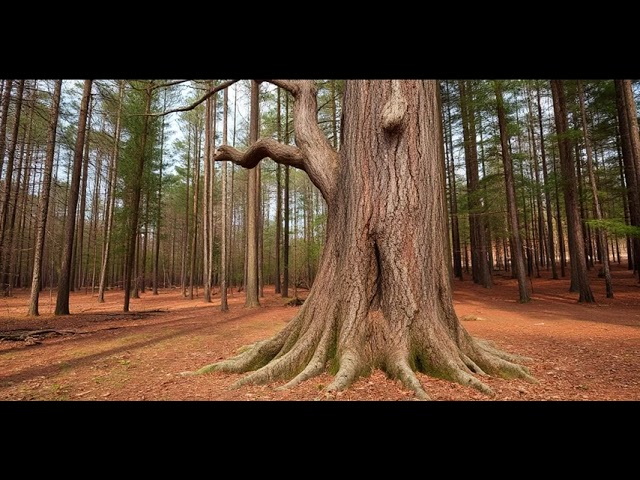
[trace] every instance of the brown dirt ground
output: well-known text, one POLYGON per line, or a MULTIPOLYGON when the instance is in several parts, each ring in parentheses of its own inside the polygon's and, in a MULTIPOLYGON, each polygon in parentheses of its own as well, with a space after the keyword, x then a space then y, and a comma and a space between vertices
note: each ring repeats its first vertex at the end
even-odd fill
MULTIPOLYGON (((150 291, 131 301, 133 314, 121 315, 122 291, 107 292, 105 304, 97 304, 97 296, 83 291, 71 294, 71 316, 53 317, 54 297, 47 290, 41 294, 41 317, 27 318, 28 291, 17 290, 13 298, 0 298, 0 334, 56 328, 63 333, 19 341, 0 340, 0 400, 410 400, 415 396, 379 371, 360 379, 347 391, 330 394, 322 389, 332 380, 328 373, 312 379, 291 390, 280 391, 273 389, 280 384, 229 389, 238 375, 216 373, 200 376, 187 376, 181 374, 232 355, 241 347, 274 334, 292 318, 299 307, 287 307, 271 288, 266 288, 262 309, 244 309, 244 294, 235 292, 230 298, 230 312, 219 312, 219 295, 209 305, 203 302, 201 294, 194 301, 182 298, 178 289, 163 290, 155 297, 150 291)), ((494 288, 486 290, 469 281, 455 282, 454 302, 456 310, 464 325, 472 335, 492 340, 503 350, 531 357, 530 370, 540 383, 490 378, 485 380, 497 394, 492 398, 468 387, 418 374, 428 394, 435 400, 640 400, 640 285, 626 268, 614 265, 614 300, 605 299, 604 282, 592 271, 592 285, 598 304, 577 304, 575 294, 568 292, 569 279, 551 281, 549 272, 542 271, 543 278, 532 278, 533 302, 524 305, 517 302, 517 284, 506 274, 496 274, 494 288)))

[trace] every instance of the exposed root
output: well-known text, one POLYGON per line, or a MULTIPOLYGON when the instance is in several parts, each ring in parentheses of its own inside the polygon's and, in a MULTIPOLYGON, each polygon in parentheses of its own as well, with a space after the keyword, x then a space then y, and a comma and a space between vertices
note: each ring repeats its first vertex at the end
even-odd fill
POLYGON ((329 344, 333 337, 332 329, 328 328, 323 333, 322 337, 314 354, 307 366, 296 376, 286 384, 277 389, 280 390, 291 388, 313 377, 321 374, 325 369, 329 354, 329 344))
POLYGON ((495 396, 494 391, 488 386, 466 371, 452 364, 449 371, 451 379, 456 382, 462 385, 470 386, 490 396, 495 396))
POLYGON ((504 378, 520 378, 531 383, 538 383, 536 379, 530 375, 529 369, 525 366, 517 362, 531 361, 531 359, 517 355, 511 354, 498 349, 484 341, 475 340, 476 354, 477 355, 476 362, 482 365, 484 369, 491 374, 498 375, 504 378))
POLYGON ((326 387, 326 391, 330 392, 343 390, 349 387, 359 376, 362 370, 361 361, 355 353, 351 352, 346 352, 340 356, 340 367, 333 381, 326 387))
POLYGON ((498 348, 493 341, 486 340, 477 338, 474 339, 475 344, 480 347, 484 350, 492 354, 509 362, 516 363, 528 363, 534 361, 529 357, 523 356, 506 352, 498 348))
POLYGON ((481 376, 487 376, 487 374, 474 362, 468 356, 463 353, 461 353, 461 358, 465 364, 472 372, 481 376))
POLYGON ((231 373, 243 373, 249 371, 254 370, 267 364, 275 357, 280 350, 286 339, 286 335, 283 335, 284 329, 281 333, 268 340, 258 342, 234 357, 205 366, 194 372, 197 374, 204 374, 216 371, 231 373))
POLYGON ((73 335, 79 333, 72 330, 41 329, 43 330, 23 331, 18 333, 12 332, 0 332, 0 340, 19 341, 25 341, 34 340, 41 337, 45 337, 55 335, 63 336, 66 335, 73 335))
POLYGON ((414 372, 409 365, 406 359, 401 360, 396 362, 392 371, 394 371, 395 375, 402 383, 405 387, 413 391, 418 399, 423 400, 432 400, 425 391, 414 372))

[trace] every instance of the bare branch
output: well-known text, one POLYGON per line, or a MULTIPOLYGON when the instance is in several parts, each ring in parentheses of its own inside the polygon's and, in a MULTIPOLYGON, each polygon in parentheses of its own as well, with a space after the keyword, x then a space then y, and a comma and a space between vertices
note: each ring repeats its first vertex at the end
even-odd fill
POLYGON ((155 85, 151 88, 154 89, 168 87, 181 84, 186 82, 190 80, 176 80, 174 81, 173 81, 161 84, 155 85))
POLYGON ((210 89, 207 93, 191 104, 187 106, 173 109, 162 112, 152 113, 148 116, 157 117, 164 116, 173 113, 189 111, 195 109, 199 105, 218 92, 230 86, 239 81, 240 80, 230 80, 221 83, 217 86, 210 89))
POLYGON ((227 145, 220 146, 215 152, 213 157, 215 161, 230 161, 238 165, 248 169, 254 168, 261 160, 267 157, 278 163, 291 166, 306 171, 305 163, 305 159, 299 148, 290 145, 286 145, 272 139, 264 138, 259 140, 250 147, 244 152, 227 145))

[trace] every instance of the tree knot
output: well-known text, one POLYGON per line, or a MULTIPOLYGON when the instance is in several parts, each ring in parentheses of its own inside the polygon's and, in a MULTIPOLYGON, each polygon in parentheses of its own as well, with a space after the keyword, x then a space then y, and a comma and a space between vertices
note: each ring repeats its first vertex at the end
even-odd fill
POLYGON ((382 108, 381 115, 381 119, 384 130, 390 133, 399 132, 403 126, 403 121, 407 111, 407 103, 400 90, 400 80, 392 80, 391 86, 392 88, 391 95, 389 99, 382 108))

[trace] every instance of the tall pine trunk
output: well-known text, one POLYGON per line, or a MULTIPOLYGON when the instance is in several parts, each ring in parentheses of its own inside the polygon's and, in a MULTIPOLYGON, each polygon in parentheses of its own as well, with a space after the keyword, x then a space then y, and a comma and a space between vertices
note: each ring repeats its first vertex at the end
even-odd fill
POLYGON ((112 234, 115 203, 115 196, 121 129, 121 121, 124 92, 124 80, 120 80, 118 92, 118 105, 117 109, 113 148, 109 170, 109 180, 107 196, 107 209, 104 227, 104 245, 102 254, 102 258, 98 296, 98 302, 103 303, 106 286, 106 280, 107 272, 111 250, 111 240, 112 234))
POLYGON ((584 239, 582 233, 582 222, 578 206, 578 199, 576 169, 572 158, 571 143, 567 135, 568 128, 567 105, 564 88, 564 82, 560 80, 552 80, 551 83, 556 125, 558 138, 560 161, 562 176, 562 184, 564 193, 568 232, 571 273, 571 291, 579 291, 579 302, 595 302, 588 279, 584 239))
POLYGON ((74 151, 73 168, 68 200, 67 201, 68 206, 63 248, 61 270, 56 301, 55 315, 67 315, 70 313, 69 308, 69 301, 71 278, 72 257, 75 233, 76 215, 79 193, 81 175, 83 151, 85 140, 89 103, 91 94, 92 80, 85 80, 84 85, 79 115, 77 136, 74 151))
POLYGON ((505 184, 507 200, 508 219, 512 249, 511 253, 514 270, 518 282, 519 296, 519 301, 524 304, 530 300, 530 290, 525 273, 526 272, 523 255, 523 250, 519 227, 517 203, 513 173, 513 167, 508 143, 507 128, 507 124, 502 92, 500 81, 495 81, 495 89, 502 153, 503 164, 505 176, 505 184))
POLYGON ((47 137, 47 156, 45 160, 44 169, 38 204, 38 225, 37 229, 35 250, 33 258, 33 273, 31 279, 31 295, 29 299, 29 315, 35 316, 39 315, 38 308, 38 303, 40 292, 40 276, 42 268, 42 253, 44 250, 44 242, 47 231, 47 224, 49 208, 49 201, 51 189, 51 176, 56 145, 56 133, 58 126, 58 117, 60 110, 60 93, 62 89, 62 80, 56 80, 51 101, 51 112, 49 116, 49 127, 47 137))

